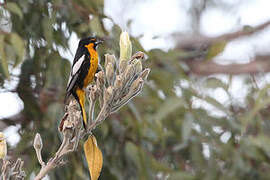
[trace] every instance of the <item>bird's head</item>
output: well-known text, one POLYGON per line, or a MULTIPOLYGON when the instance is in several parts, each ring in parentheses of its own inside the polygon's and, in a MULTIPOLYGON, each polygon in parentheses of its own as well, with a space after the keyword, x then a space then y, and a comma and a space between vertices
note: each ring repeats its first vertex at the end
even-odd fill
POLYGON ((84 38, 80 40, 79 45, 81 47, 92 48, 96 50, 97 46, 103 42, 104 41, 95 37, 87 37, 89 38, 84 38))

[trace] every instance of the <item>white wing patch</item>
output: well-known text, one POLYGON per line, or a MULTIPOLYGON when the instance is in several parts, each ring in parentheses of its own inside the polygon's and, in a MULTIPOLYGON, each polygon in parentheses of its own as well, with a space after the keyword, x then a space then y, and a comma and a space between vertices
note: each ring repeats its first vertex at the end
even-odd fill
POLYGON ((84 55, 73 65, 72 70, 72 75, 76 74, 80 68, 85 58, 85 55, 84 55))
POLYGON ((70 73, 68 81, 67 85, 68 84, 69 85, 72 78, 72 74, 70 73))

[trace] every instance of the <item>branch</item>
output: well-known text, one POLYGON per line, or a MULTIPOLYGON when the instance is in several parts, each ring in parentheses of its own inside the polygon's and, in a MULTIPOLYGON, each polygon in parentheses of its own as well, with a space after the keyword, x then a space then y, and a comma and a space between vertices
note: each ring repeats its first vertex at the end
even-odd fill
POLYGON ((270 25, 270 20, 264 23, 254 27, 249 28, 248 30, 244 29, 231 33, 224 34, 216 37, 209 37, 201 35, 196 35, 192 34, 191 36, 187 36, 186 34, 182 36, 178 35, 176 35, 176 38, 178 38, 178 42, 177 49, 188 51, 191 50, 204 50, 208 48, 210 46, 216 43, 224 41, 228 42, 245 36, 249 36, 254 34, 264 29, 270 25))
MULTIPOLYGON (((34 141, 34 145, 38 158, 40 163, 42 167, 40 171, 36 177, 35 176, 35 180, 40 180, 53 169, 64 164, 63 158, 69 153, 75 151, 77 148, 81 130, 80 111, 78 111, 77 104, 75 100, 71 100, 67 108, 67 112, 64 116, 61 122, 62 126, 60 130, 63 136, 63 140, 62 143, 59 148, 54 157, 49 160, 46 164, 42 161, 42 157, 39 157, 42 146, 40 142, 42 142, 41 138, 40 138, 39 142, 34 141)), ((37 133, 36 138, 38 135, 37 133)))
POLYGON ((268 26, 270 25, 270 20, 264 23, 254 27, 252 27, 248 30, 242 30, 231 33, 228 33, 212 39, 215 41, 231 41, 244 36, 248 36, 258 32, 259 31, 263 30, 264 29, 268 26))
POLYGON ((52 158, 46 163, 43 162, 41 155, 42 141, 37 133, 34 144, 37 156, 42 168, 34 180, 40 180, 48 174, 49 172, 65 163, 63 159, 70 153, 76 151, 80 140, 86 135, 91 134, 94 129, 100 124, 112 113, 119 109, 140 92, 145 81, 151 69, 142 70, 141 60, 143 57, 141 52, 139 52, 133 56, 131 60, 126 62, 127 66, 122 68, 122 73, 116 69, 118 63, 117 63, 114 55, 105 55, 106 73, 102 70, 96 74, 96 84, 89 86, 89 102, 90 100, 89 118, 86 130, 81 127, 81 114, 78 108, 78 106, 75 100, 70 101, 65 114, 60 124, 59 130, 63 135, 63 140, 61 145, 53 158, 52 158), (101 107, 99 112, 94 119, 94 112, 95 106, 98 101, 101 107))
POLYGON ((270 72, 270 55, 265 55, 267 56, 256 56, 253 61, 250 62, 245 64, 234 64, 224 65, 218 64, 212 61, 200 60, 186 60, 184 61, 188 66, 190 68, 190 72, 191 72, 195 74, 204 76, 208 75, 217 74, 229 74, 233 75, 248 74, 254 74, 259 73, 270 72))
MULTIPOLYGON (((42 152, 43 145, 41 136, 37 133, 35 137, 33 145, 36 152, 37 158, 41 166, 41 168, 34 180, 40 180, 57 167, 59 167, 65 164, 64 158, 70 153, 76 151, 80 140, 86 135, 92 134, 92 131, 108 117, 112 113, 116 111, 131 100, 134 97, 139 94, 142 89, 143 85, 147 78, 150 71, 151 70, 147 68, 143 70, 141 61, 144 57, 144 53, 140 52, 137 53, 131 57, 131 43, 127 33, 123 32, 120 37, 120 59, 117 61, 114 55, 105 54, 105 71, 101 67, 99 72, 95 74, 96 78, 96 83, 89 86, 89 94, 88 99, 90 102, 89 117, 86 129, 82 128, 81 113, 78 107, 76 100, 72 99, 66 107, 66 111, 60 123, 59 130, 63 138, 62 142, 58 150, 53 157, 49 159, 46 163, 43 160, 41 150, 42 152), (94 111, 98 101, 100 109, 95 118, 95 111, 94 111)), ((19 159, 12 170, 9 162, 5 163, 2 167, 2 178, 9 177, 23 179, 25 176, 21 170, 23 162, 19 159)))
POLYGON ((17 180, 23 180, 25 177, 26 176, 24 171, 22 169, 24 162, 20 159, 16 159, 18 160, 14 163, 11 163, 11 162, 7 160, 3 160, 2 171, 2 173, 0 179, 2 178, 2 180, 16 179, 17 180))

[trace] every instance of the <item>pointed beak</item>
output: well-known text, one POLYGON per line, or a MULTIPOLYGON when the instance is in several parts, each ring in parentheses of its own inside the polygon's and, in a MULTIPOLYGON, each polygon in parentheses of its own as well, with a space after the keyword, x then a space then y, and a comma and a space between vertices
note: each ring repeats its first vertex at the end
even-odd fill
POLYGON ((98 40, 95 42, 95 46, 99 45, 99 44, 103 43, 103 40, 98 40))

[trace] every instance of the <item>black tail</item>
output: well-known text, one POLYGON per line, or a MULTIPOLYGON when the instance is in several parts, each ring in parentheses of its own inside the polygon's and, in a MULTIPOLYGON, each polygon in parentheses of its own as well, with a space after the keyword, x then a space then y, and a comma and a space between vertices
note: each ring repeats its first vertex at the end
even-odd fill
POLYGON ((66 94, 64 100, 64 101, 65 106, 68 102, 67 101, 71 94, 71 92, 66 92, 66 94))

